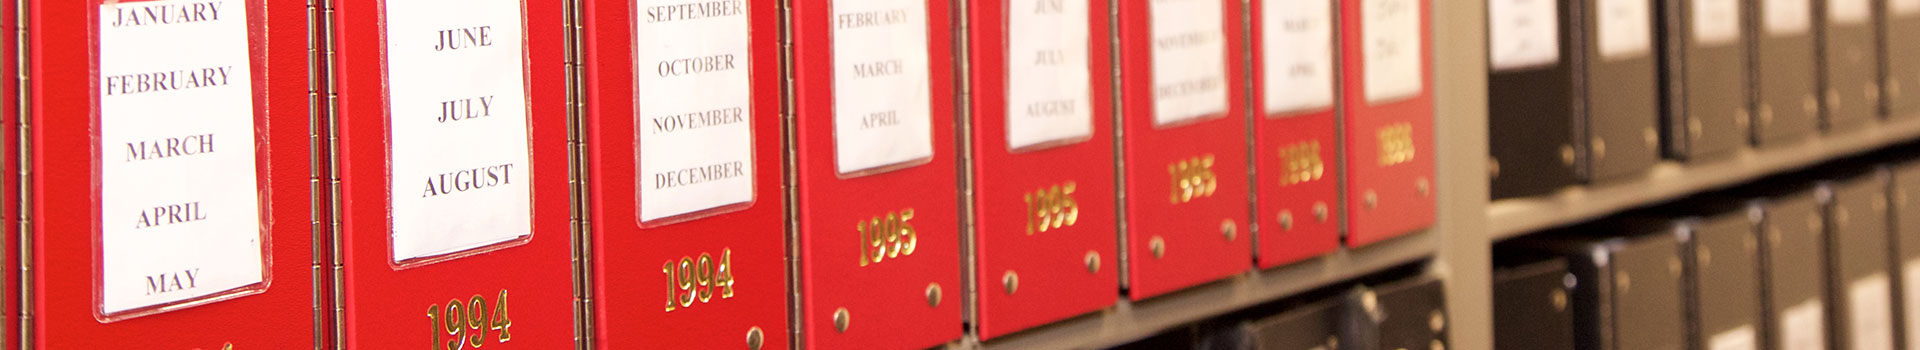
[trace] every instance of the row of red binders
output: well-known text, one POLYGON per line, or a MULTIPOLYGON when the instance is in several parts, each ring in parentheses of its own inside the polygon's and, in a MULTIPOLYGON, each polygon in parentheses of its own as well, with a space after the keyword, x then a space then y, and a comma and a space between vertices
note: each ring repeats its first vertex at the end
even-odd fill
POLYGON ((29 349, 496 348, 500 349, 925 348, 971 335, 987 340, 1136 300, 1418 231, 1434 221, 1429 1, 1049 0, 644 0, 624 1, 406 0, 86 0, 7 3, 6 74, 21 77, 6 89, 6 168, 8 256, 7 345, 29 349))

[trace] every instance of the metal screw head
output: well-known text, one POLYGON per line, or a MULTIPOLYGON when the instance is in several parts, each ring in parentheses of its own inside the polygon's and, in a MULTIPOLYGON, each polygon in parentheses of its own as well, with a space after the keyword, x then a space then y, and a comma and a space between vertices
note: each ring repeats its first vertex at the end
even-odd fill
POLYGON ((1325 343, 1327 344, 1328 350, 1335 350, 1339 349, 1339 343, 1340 345, 1339 339, 1335 336, 1329 336, 1325 343))
POLYGON ((1323 202, 1316 202, 1313 207, 1313 215, 1316 221, 1324 223, 1328 220, 1329 214, 1328 206, 1323 202))
POLYGON ((1564 164, 1570 166, 1575 165, 1576 155, 1575 151, 1571 145, 1562 145, 1559 150, 1561 159, 1564 164))
POLYGON ((1429 329, 1435 332, 1440 332, 1445 328, 1447 321, 1444 313, 1439 310, 1432 310, 1429 315, 1429 329))
POLYGON ((1362 309, 1369 314, 1375 315, 1379 315, 1379 310, 1377 294, 1371 290, 1362 291, 1360 298, 1362 309))
POLYGON ((1280 226, 1283 230, 1291 230, 1293 227, 1293 219, 1290 211, 1283 210, 1279 212, 1278 218, 1278 222, 1280 226))
POLYGON ((1423 177, 1416 179, 1416 192, 1422 196, 1429 196, 1431 193, 1431 188, 1430 181, 1423 177))
POLYGON ((1435 339, 1430 341, 1430 347, 1429 345, 1430 350, 1444 350, 1447 348, 1442 341, 1435 339))
POLYGON ((1811 116, 1819 113, 1819 105, 1818 100, 1813 94, 1804 95, 1802 105, 1804 113, 1811 116))
POLYGON ((763 331, 758 327, 753 327, 748 330, 746 342, 750 350, 760 350, 763 345, 764 339, 763 331))
POLYGON ((1165 249, 1165 243, 1162 237, 1154 236, 1150 239, 1149 246, 1151 252, 1155 258, 1160 258, 1164 257, 1165 249))
POLYGON ((1550 299, 1553 306, 1556 311, 1565 311, 1568 304, 1568 295, 1564 289, 1554 289, 1550 294, 1550 299))
POLYGON ((930 307, 937 307, 940 305, 942 298, 942 290, 938 283, 930 283, 926 290, 926 296, 930 307))
POLYGON ((1497 179, 1500 174, 1500 167, 1499 162, 1497 158, 1490 157, 1488 161, 1488 175, 1490 179, 1497 179))
POLYGON ((1377 192, 1371 190, 1367 190, 1364 194, 1364 202, 1365 206, 1369 209, 1373 209, 1377 208, 1378 202, 1377 192))
POLYGON ((1237 237, 1237 225, 1232 219, 1225 219, 1220 226, 1220 230, 1227 241, 1234 241, 1237 237))
POLYGON ((1711 249, 1704 245, 1702 245, 1696 248, 1697 262, 1700 267, 1705 267, 1710 265, 1712 256, 1711 249))
POLYGON ((1604 138, 1598 137, 1593 137, 1590 143, 1590 154, 1593 159, 1597 160, 1606 158, 1605 157, 1607 146, 1604 138))
POLYGON ((1002 281, 1006 294, 1011 295, 1015 294, 1018 288, 1019 280, 1017 273, 1011 270, 1007 270, 1003 276, 1002 281))
POLYGON ((1096 273, 1100 270, 1101 261, 1100 256, 1097 252, 1089 251, 1085 256, 1083 260, 1089 273, 1096 273))
POLYGON ((843 307, 837 309, 833 314, 833 321, 835 329, 840 333, 844 333, 848 329, 850 321, 850 315, 848 310, 843 307))

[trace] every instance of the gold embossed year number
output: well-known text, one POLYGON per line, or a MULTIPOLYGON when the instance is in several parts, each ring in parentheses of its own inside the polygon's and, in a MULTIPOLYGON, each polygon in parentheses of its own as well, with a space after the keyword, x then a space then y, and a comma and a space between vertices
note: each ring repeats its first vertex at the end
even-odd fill
POLYGON ((510 328, 512 324, 508 312, 508 292, 503 289, 495 300, 489 301, 483 296, 477 294, 465 300, 455 298, 443 305, 429 305, 427 312, 429 318, 432 337, 431 350, 455 350, 482 347, 489 339, 489 333, 497 333, 497 342, 502 343, 510 341, 511 337, 510 328))
POLYGON ((1394 165, 1408 162, 1414 159, 1416 153, 1415 144, 1412 138, 1412 127, 1410 123, 1403 122, 1387 125, 1376 132, 1379 144, 1379 165, 1384 166, 1394 165))
POLYGON ((1171 190, 1170 201, 1175 204, 1186 203, 1198 198, 1210 197, 1217 188, 1217 179, 1212 167, 1216 158, 1210 154, 1206 154, 1176 161, 1168 166, 1171 183, 1171 190))
POLYGON ((708 303, 717 293, 721 299, 731 298, 734 294, 734 280, 730 256, 730 249, 723 249, 719 259, 715 260, 711 254, 703 253, 696 257, 684 256, 677 260, 669 260, 664 264, 662 269, 669 285, 669 296, 665 308, 666 312, 674 311, 678 308, 692 307, 696 302, 703 304, 708 303))
POLYGON ((1076 183, 1071 180, 1062 184, 1055 185, 1033 191, 1024 195, 1027 211, 1027 217, 1026 234, 1031 235, 1037 232, 1045 232, 1051 229, 1057 229, 1073 225, 1077 220, 1079 209, 1072 195, 1075 191, 1076 183))
POLYGON ((860 236, 861 254, 859 258, 859 266, 866 266, 879 263, 886 259, 912 255, 917 244, 917 233, 909 222, 914 216, 914 210, 909 208, 860 221, 856 226, 860 236))
POLYGON ((1278 151, 1284 165, 1284 172, 1280 181, 1280 186, 1287 186, 1321 179, 1324 175, 1325 165, 1320 154, 1320 146, 1317 140, 1297 143, 1284 146, 1278 151))

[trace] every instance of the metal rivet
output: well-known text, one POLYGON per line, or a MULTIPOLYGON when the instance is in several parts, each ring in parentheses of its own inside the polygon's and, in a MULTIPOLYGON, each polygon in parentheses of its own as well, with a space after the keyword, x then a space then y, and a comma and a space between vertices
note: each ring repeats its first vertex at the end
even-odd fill
POLYGON ((1316 202, 1313 207, 1313 214, 1317 222, 1321 222, 1323 223, 1327 221, 1329 217, 1329 213, 1328 206, 1323 202, 1316 202))
POLYGON ((942 290, 938 283, 930 283, 926 290, 926 296, 930 307, 937 307, 940 305, 942 298, 942 290))
POLYGON ((1607 147, 1604 138, 1594 137, 1590 143, 1590 153, 1592 158, 1596 160, 1605 158, 1606 151, 1607 147))
POLYGON ((1765 126, 1770 125, 1773 119, 1773 110, 1770 105, 1762 104, 1758 106, 1756 125, 1764 127, 1765 126))
POLYGON ((1423 177, 1416 179, 1416 192, 1422 196, 1429 196, 1431 193, 1431 186, 1429 180, 1423 177))
POLYGON ((1630 275, 1623 271, 1615 274, 1615 283, 1618 293, 1623 295, 1628 293, 1630 289, 1631 283, 1630 275))
POLYGON ((1556 311, 1565 311, 1568 304, 1568 295, 1564 289, 1554 289, 1550 294, 1550 300, 1556 311))
POLYGON ((1707 246, 1703 245, 1696 250, 1698 265, 1703 268, 1710 265, 1712 255, 1710 250, 1707 246))
POLYGON ((1430 347, 1429 345, 1430 350, 1444 350, 1447 348, 1442 341, 1435 339, 1430 341, 1430 347))
POLYGON ((758 327, 753 327, 748 330, 746 342, 750 350, 760 350, 763 345, 764 339, 763 331, 758 327))
POLYGON ((1003 276, 1002 281, 1006 294, 1011 295, 1015 294, 1017 292, 1019 281, 1018 275, 1015 271, 1009 270, 1003 276))
POLYGON ((1100 256, 1097 252, 1089 251, 1083 259, 1088 272, 1091 273, 1096 273, 1100 270, 1101 261, 1100 256))
POLYGON ((1808 116, 1819 114, 1819 108, 1818 99, 1812 93, 1807 95, 1803 96, 1803 112, 1808 116))
POLYGON ((1488 161, 1487 169, 1489 178, 1494 179, 1498 178, 1500 173, 1500 167, 1498 159, 1490 157, 1488 161))
POLYGON ((1291 230, 1293 227, 1293 219, 1290 211, 1283 210, 1279 212, 1278 218, 1278 222, 1280 226, 1283 230, 1291 230))
POLYGON ((1838 111, 1841 107, 1841 98, 1837 90, 1829 89, 1826 91, 1827 106, 1828 111, 1838 111))
POLYGON ((1562 145, 1560 149, 1560 154, 1563 164, 1571 166, 1575 164, 1576 156, 1575 151, 1571 145, 1562 145))
POLYGON ((1165 244, 1164 239, 1158 236, 1155 236, 1150 239, 1149 246, 1152 255, 1156 258, 1160 258, 1164 257, 1165 251, 1165 244))
POLYGON ((1340 342, 1337 336, 1329 336, 1326 341, 1329 350, 1338 350, 1340 342))
POLYGON ((1232 219, 1228 219, 1221 221, 1220 230, 1227 241, 1234 241, 1237 237, 1237 225, 1232 219))
POLYGON ((843 333, 848 329, 850 321, 850 313, 844 308, 838 308, 833 315, 833 320, 835 328, 838 332, 843 333))
POLYGON ((1435 332, 1440 332, 1445 328, 1447 321, 1444 313, 1439 310, 1432 310, 1429 315, 1429 329, 1435 332))
POLYGON ((1643 128, 1642 134, 1643 142, 1647 147, 1652 148, 1658 147, 1659 143, 1659 133, 1654 127, 1643 128))
POLYGON ((1702 136, 1704 130, 1702 123, 1699 118, 1689 116, 1686 121, 1687 125, 1687 131, 1690 138, 1698 138, 1702 136))
POLYGON ((1362 293, 1360 298, 1363 310, 1370 314, 1377 315, 1379 314, 1379 310, 1377 294, 1371 290, 1367 290, 1362 293))
POLYGON ((1368 209, 1373 209, 1377 208, 1378 204, 1378 200, 1377 193, 1371 190, 1369 190, 1364 193, 1364 203, 1368 209))

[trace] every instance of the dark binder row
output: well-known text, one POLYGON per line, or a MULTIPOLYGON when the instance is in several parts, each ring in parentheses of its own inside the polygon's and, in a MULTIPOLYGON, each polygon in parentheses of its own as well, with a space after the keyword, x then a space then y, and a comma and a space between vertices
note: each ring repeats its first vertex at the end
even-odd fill
POLYGON ((1849 159, 1715 193, 1622 214, 1595 222, 1526 236, 1495 245, 1494 324, 1496 349, 1877 349, 1920 348, 1920 257, 1920 202, 1920 164, 1910 147, 1849 159))
POLYGON ((1448 335, 1449 320, 1443 283, 1437 277, 1416 275, 1418 264, 1382 273, 1345 286, 1336 286, 1172 330, 1114 348, 1120 350, 1196 349, 1209 350, 1331 350, 1447 349, 1450 345, 1448 335))
POLYGON ((1542 195, 1580 184, 1603 185, 1611 181, 1636 178, 1666 158, 1681 163, 1720 162, 1745 149, 1789 147, 1813 138, 1841 137, 1884 120, 1915 117, 1920 96, 1901 92, 1920 83, 1920 42, 1901 38, 1920 33, 1920 10, 1891 1, 1845 0, 1799 1, 1584 0, 1567 2, 1496 0, 1490 8, 1489 137, 1491 192, 1494 199, 1542 195))

